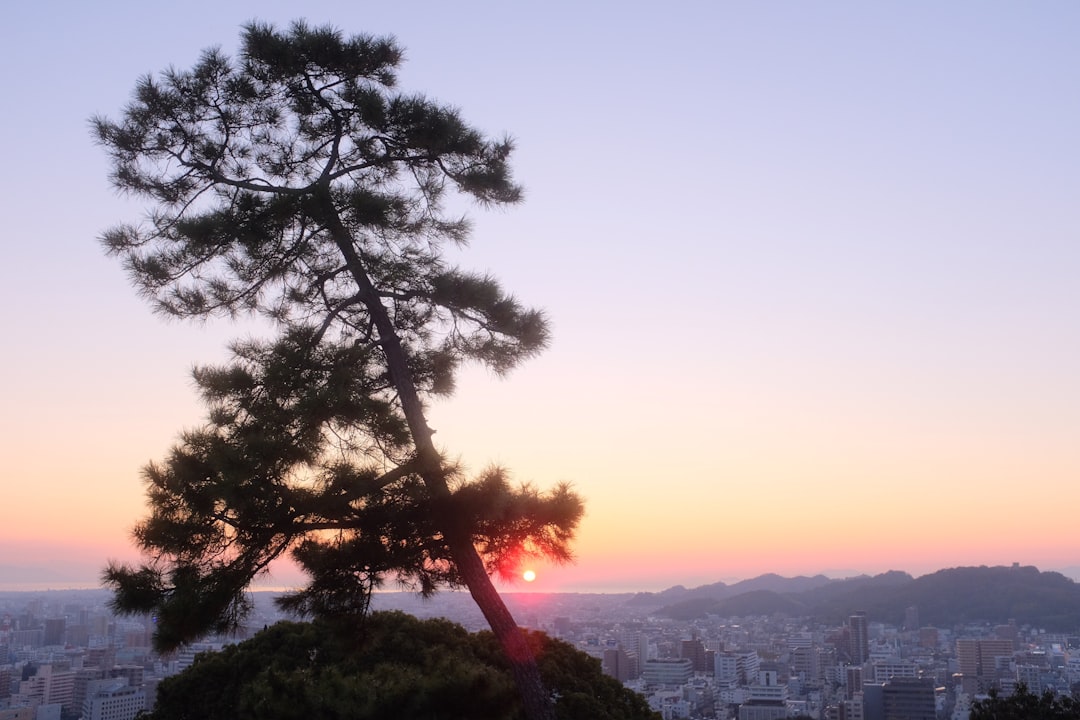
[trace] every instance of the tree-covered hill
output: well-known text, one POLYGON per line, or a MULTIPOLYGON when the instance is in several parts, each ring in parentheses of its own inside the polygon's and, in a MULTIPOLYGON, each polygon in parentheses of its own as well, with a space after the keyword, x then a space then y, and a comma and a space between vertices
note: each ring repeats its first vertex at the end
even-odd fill
POLYGON ((774 573, 768 573, 757 577, 737 582, 730 585, 720 582, 688 589, 681 584, 657 593, 647 592, 637 593, 628 603, 633 606, 646 607, 659 607, 687 601, 706 601, 733 597, 755 591, 769 591, 782 594, 802 592, 828 585, 835 582, 824 575, 802 576, 787 578, 774 573))
MULTIPOLYGON (((148 720, 279 720, 338 719, 515 720, 522 717, 521 704, 506 660, 491 632, 469 633, 459 625, 442 619, 421 620, 401 612, 375 612, 358 626, 331 622, 279 622, 248 640, 213 653, 201 654, 190 668, 160 684, 157 707, 148 720)), ((528 639, 535 652, 546 687, 556 696, 555 716, 561 720, 587 718, 599 720, 656 720, 643 699, 600 671, 600 662, 563 642, 532 632, 528 639)))
POLYGON ((1056 572, 1041 572, 1035 567, 980 566, 948 569, 917 578, 895 571, 871 577, 864 576, 814 585, 802 591, 758 591, 733 595, 725 591, 722 596, 702 597, 690 589, 682 600, 669 604, 658 610, 658 614, 684 619, 711 614, 726 616, 758 614, 778 614, 813 617, 824 622, 839 623, 854 611, 863 611, 876 620, 900 624, 908 607, 917 606, 921 624, 945 627, 969 622, 1004 623, 1010 620, 1038 626, 1053 631, 1070 631, 1080 629, 1080 585, 1056 572))

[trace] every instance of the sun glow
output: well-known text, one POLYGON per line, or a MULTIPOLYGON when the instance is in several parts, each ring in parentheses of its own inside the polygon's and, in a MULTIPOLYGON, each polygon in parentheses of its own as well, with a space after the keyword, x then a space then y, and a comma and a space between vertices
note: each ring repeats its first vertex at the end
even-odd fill
POLYGON ((536 573, 532 569, 528 570, 525 570, 522 575, 523 579, 527 582, 533 582, 536 578, 536 573))

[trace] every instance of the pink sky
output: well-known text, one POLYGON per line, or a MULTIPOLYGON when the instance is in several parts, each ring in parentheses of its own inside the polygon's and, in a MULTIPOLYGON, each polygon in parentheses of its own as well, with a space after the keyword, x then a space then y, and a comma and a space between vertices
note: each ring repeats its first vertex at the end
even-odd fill
MULTIPOLYGON (((461 264, 494 273, 524 301, 548 309, 555 339, 549 352, 503 380, 470 369, 454 399, 432 407, 432 422, 446 451, 476 470, 496 462, 540 487, 570 480, 588 501, 573 568, 542 568, 533 589, 657 589, 759 575, 935 570, 945 566, 1020 563, 1053 570, 1080 566, 1071 512, 1080 505, 1080 247, 1079 45, 1080 5, 1050 1, 1037 14, 1015 3, 975 2, 918 5, 691 3, 676 13, 654 3, 546 3, 529 8, 470 2, 465 23, 458 7, 355 6, 312 0, 302 9, 314 24, 330 19, 346 32, 394 33, 409 50, 402 84, 456 105, 478 127, 517 138, 516 175, 528 190, 525 205, 505 211, 470 210, 477 229, 461 264)), ((165 453, 179 431, 202 417, 188 381, 191 366, 221 359, 225 343, 250 327, 172 324, 154 316, 94 240, 106 226, 139 217, 140 208, 109 190, 105 158, 86 132, 89 115, 118 113, 140 73, 189 64, 206 45, 234 46, 241 23, 253 17, 287 24, 296 8, 286 3, 190 3, 172 8, 111 0, 93 4, 18 4, 0 32, 5 86, 21 109, 3 114, 8 252, 0 269, 4 394, 0 409, 0 587, 32 582, 93 583, 106 559, 130 554, 129 529, 143 511, 139 467, 165 453)))

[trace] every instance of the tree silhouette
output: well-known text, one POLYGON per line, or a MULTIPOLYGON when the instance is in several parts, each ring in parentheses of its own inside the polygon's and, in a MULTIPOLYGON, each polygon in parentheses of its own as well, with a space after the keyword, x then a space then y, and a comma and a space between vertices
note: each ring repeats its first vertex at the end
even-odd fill
POLYGON ((185 319, 258 313, 276 329, 276 337, 235 343, 228 365, 196 369, 195 380, 209 410, 206 425, 186 432, 164 461, 145 468, 150 514, 133 531, 148 560, 139 566, 111 564, 104 573, 118 610, 157 614, 157 647, 166 649, 202 634, 234 628, 246 610, 246 586, 276 558, 290 553, 311 577, 308 585, 282 601, 291 610, 325 616, 362 616, 372 590, 391 577, 426 594, 445 584, 467 586, 508 657, 530 718, 550 717, 551 708, 528 645, 490 580, 489 572, 511 571, 523 555, 537 554, 565 562, 583 505, 565 484, 545 493, 528 486, 514 487, 499 467, 470 479, 434 445, 424 400, 452 392, 456 368, 474 360, 502 374, 546 347, 549 329, 541 312, 523 307, 489 276, 467 272, 448 264, 443 248, 466 243, 469 222, 447 214, 443 202, 455 193, 486 204, 516 203, 522 196, 508 169, 511 141, 488 139, 464 123, 454 109, 395 90, 395 72, 403 53, 393 40, 342 34, 296 22, 286 33, 256 22, 245 26, 239 59, 208 49, 192 69, 141 78, 120 120, 93 118, 95 135, 110 156, 114 186, 151 202, 144 222, 117 226, 102 235, 108 252, 123 259, 137 289, 164 314, 185 319))

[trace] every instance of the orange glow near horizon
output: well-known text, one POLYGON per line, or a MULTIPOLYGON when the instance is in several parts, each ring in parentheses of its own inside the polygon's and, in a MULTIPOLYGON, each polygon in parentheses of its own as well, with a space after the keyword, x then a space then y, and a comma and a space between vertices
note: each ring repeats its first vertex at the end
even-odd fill
MULTIPOLYGON (((770 573, 788 576, 824 574, 833 578, 897 570, 917 576, 956 566, 1031 564, 1042 570, 1064 570, 1080 566, 1075 551, 1049 533, 1032 531, 1027 538, 1007 537, 993 541, 975 533, 978 515, 938 535, 930 534, 919 544, 903 534, 884 532, 851 542, 838 533, 813 533, 813 524, 796 524, 769 534, 763 530, 747 537, 742 526, 726 529, 721 525, 696 534, 688 528, 677 538, 670 533, 644 534, 653 546, 628 535, 620 548, 616 528, 605 534, 599 526, 586 526, 577 545, 577 562, 566 566, 537 562, 509 581, 498 583, 504 592, 619 592, 658 591, 677 585, 690 587, 721 582, 729 583, 770 573)), ((63 538, 58 532, 19 537, 5 531, 0 540, 8 552, 1 565, 54 587, 93 585, 108 561, 137 562, 140 557, 123 528, 112 535, 89 539, 63 538)), ((257 579, 256 588, 299 587, 306 579, 288 560, 275 563, 270 574, 257 579)), ((391 580, 384 589, 396 589, 391 580)))
MULTIPOLYGON (((500 584, 506 591, 554 592, 563 591, 600 592, 653 591, 676 585, 692 586, 750 578, 763 574, 848 576, 898 570, 917 576, 945 568, 978 565, 1033 565, 1043 570, 1063 570, 1080 566, 1080 552, 1062 538, 1059 522, 1029 522, 1020 533, 998 533, 1002 517, 1041 517, 1051 509, 1038 507, 1039 498, 1015 496, 1011 514, 1005 515, 997 494, 973 492, 963 486, 913 490, 916 502, 884 502, 861 485, 843 480, 839 491, 819 492, 817 484, 795 484, 774 476, 772 490, 754 486, 704 486, 695 502, 664 497, 665 484, 644 481, 618 487, 598 482, 580 484, 588 509, 573 546, 577 562, 564 566, 539 563, 520 570, 516 580, 500 584), (524 577, 525 569, 536 573, 532 581, 524 577), (935 502, 918 501, 924 494, 935 502)), ((40 568, 49 568, 48 582, 93 583, 109 560, 138 561, 138 553, 131 541, 130 528, 142 516, 141 487, 129 477, 114 503, 95 506, 91 499, 51 516, 15 515, 0 530, 0 544, 6 551, 0 563, 13 575, 24 570, 38 578, 40 568)), ((304 579, 284 562, 260 584, 296 587, 304 579)), ((1072 506, 1077 491, 1058 487, 1056 507, 1072 506)))

